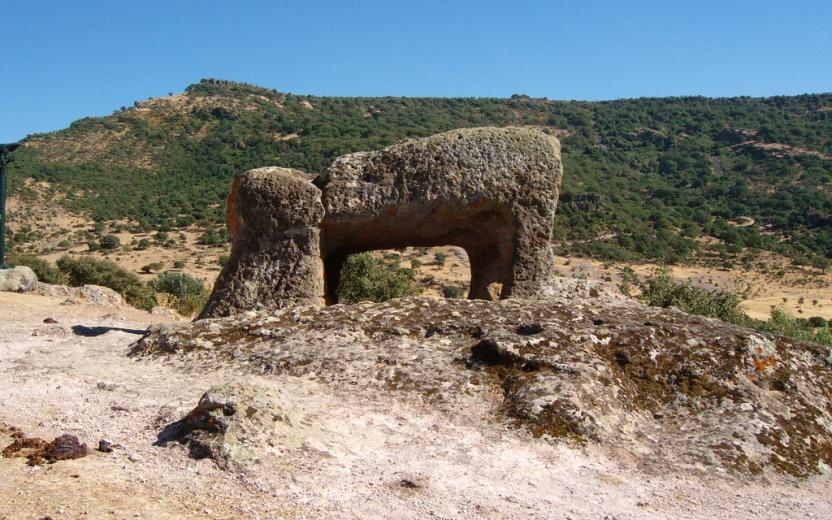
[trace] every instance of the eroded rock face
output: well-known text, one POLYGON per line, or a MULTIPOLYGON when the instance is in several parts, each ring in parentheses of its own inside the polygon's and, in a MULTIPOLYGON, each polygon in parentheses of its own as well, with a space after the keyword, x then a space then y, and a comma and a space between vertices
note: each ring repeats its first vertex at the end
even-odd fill
POLYGON ((648 466, 750 475, 772 472, 800 476, 827 471, 832 461, 832 353, 829 348, 768 335, 676 311, 648 307, 624 298, 607 299, 605 287, 575 287, 574 296, 544 299, 487 301, 410 298, 383 303, 282 309, 272 315, 250 312, 230 318, 159 326, 134 346, 133 355, 165 356, 192 369, 227 367, 275 377, 300 376, 314 379, 334 390, 373 399, 380 394, 424 403, 450 414, 479 413, 490 408, 494 422, 510 424, 539 438, 539 442, 598 443, 648 466))
POLYGON ((323 278, 320 251, 319 228, 323 215, 320 192, 302 171, 270 167, 247 171, 235 179, 227 202, 227 221, 233 237, 231 254, 216 283, 208 303, 199 318, 227 316, 243 310, 260 309, 275 309, 290 305, 323 303, 323 278))
POLYGON ((470 298, 484 299, 534 296, 553 272, 553 258, 550 241, 562 172, 559 141, 539 131, 522 128, 472 128, 456 130, 420 139, 408 140, 375 152, 360 152, 339 157, 315 182, 322 190, 326 215, 322 225, 322 253, 324 257, 328 296, 333 302, 342 263, 349 254, 363 251, 413 246, 457 245, 467 250, 471 265, 470 298))
POLYGON ((311 184, 302 172, 280 168, 263 168, 244 173, 235 180, 228 201, 228 224, 233 237, 232 253, 200 318, 225 316, 254 309, 276 309, 291 305, 333 303, 342 265, 349 253, 410 246, 456 245, 466 249, 472 266, 470 298, 487 299, 537 296, 554 269, 550 240, 562 172, 559 141, 541 132, 522 128, 478 128, 457 130, 421 139, 408 140, 376 152, 350 154, 339 158, 311 184))

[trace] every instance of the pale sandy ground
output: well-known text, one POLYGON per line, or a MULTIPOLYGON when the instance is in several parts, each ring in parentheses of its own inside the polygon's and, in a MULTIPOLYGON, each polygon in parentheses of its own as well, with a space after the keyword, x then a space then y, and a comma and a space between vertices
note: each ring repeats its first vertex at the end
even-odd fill
MULTIPOLYGON (((109 454, 93 451, 87 458, 28 468, 22 459, 0 459, 0 519, 141 518, 363 518, 543 518, 829 518, 832 505, 830 476, 794 483, 749 483, 679 474, 644 474, 625 459, 595 447, 582 449, 529 438, 521 432, 482 422, 482 410, 462 410, 448 416, 411 396, 406 400, 388 394, 369 400, 334 390, 304 378, 244 376, 280 391, 296 417, 297 446, 242 473, 223 472, 208 460, 190 460, 181 447, 153 447, 160 427, 187 412, 210 385, 242 377, 230 372, 192 373, 177 364, 125 357, 129 345, 149 323, 167 319, 134 310, 60 305, 60 299, 0 292, 0 423, 49 439, 63 433, 75 434, 92 446, 103 437, 125 446, 109 454), (420 489, 405 489, 399 484, 404 477, 420 484, 420 489), (47 316, 59 323, 43 324, 47 316)), ((10 439, 0 434, 0 446, 10 439)))

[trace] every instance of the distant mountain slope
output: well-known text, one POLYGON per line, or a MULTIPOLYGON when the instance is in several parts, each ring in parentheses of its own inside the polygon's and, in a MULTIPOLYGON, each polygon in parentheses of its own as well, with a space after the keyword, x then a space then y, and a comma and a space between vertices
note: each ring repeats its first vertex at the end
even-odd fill
POLYGON ((82 119, 59 132, 29 136, 10 169, 13 192, 25 195, 24 178, 49 181, 69 195, 65 203, 73 210, 89 212, 96 220, 131 219, 162 230, 196 222, 214 228, 222 223, 224 200, 232 175, 250 168, 268 165, 290 166, 312 172, 321 171, 336 155, 379 148, 407 137, 423 136, 459 127, 494 125, 533 125, 561 137, 566 171, 556 231, 565 250, 614 259, 657 258, 676 262, 704 248, 703 235, 719 237, 724 244, 712 245, 710 254, 736 252, 745 247, 773 250, 820 264, 832 255, 832 94, 766 98, 651 98, 602 102, 554 101, 517 95, 509 99, 449 98, 347 98, 298 96, 235 82, 204 80, 179 95, 138 102, 107 117, 82 119))

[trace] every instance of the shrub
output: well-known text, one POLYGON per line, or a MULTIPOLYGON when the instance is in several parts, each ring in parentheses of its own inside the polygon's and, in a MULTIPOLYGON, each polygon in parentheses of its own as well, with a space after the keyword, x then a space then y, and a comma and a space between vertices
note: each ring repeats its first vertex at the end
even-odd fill
POLYGON ((185 262, 181 260, 176 260, 175 262, 174 260, 173 267, 176 269, 181 269, 185 267, 185 262))
POLYGON ((99 250, 100 248, 100 244, 96 241, 89 241, 88 244, 88 249, 90 252, 94 252, 99 250))
POLYGON ((36 275, 39 282, 62 285, 67 283, 67 278, 59 269, 43 259, 29 255, 10 255, 7 259, 7 263, 13 265, 17 265, 29 267, 36 275))
POLYGON ((447 259, 447 255, 443 253, 439 252, 434 254, 434 258, 435 264, 440 267, 444 266, 445 263, 447 259))
POLYGON ((142 266, 141 271, 145 273, 150 273, 157 272, 164 268, 164 264, 160 262, 155 262, 142 266))
POLYGON ((732 323, 743 323, 746 317, 740 308, 741 298, 734 292, 718 290, 711 291, 693 286, 689 283, 684 284, 676 283, 673 279, 668 268, 661 268, 638 284, 642 291, 638 298, 648 305, 663 307, 675 306, 685 312, 719 319, 732 323))
POLYGON ((119 248, 121 244, 119 238, 115 235, 105 235, 100 241, 100 248, 106 250, 113 250, 119 248))
POLYGON ((67 278, 69 285, 78 286, 91 284, 104 286, 112 289, 121 294, 130 305, 145 310, 149 310, 157 303, 152 289, 142 283, 137 276, 109 261, 89 258, 75 258, 64 256, 57 261, 57 265, 60 270, 67 278))
POLYGON ((206 232, 202 235, 198 241, 199 244, 214 247, 223 246, 227 244, 230 239, 228 231, 224 229, 218 230, 214 230, 206 232))
POLYGON ((465 288, 455 285, 446 285, 442 287, 442 293, 445 298, 450 298, 457 299, 465 297, 465 288))
POLYGON ((136 248, 138 250, 145 250, 149 248, 151 244, 150 240, 146 238, 143 238, 137 243, 136 248))
POLYGON ((818 316, 813 316, 808 319, 810 325, 815 328, 822 328, 828 326, 827 320, 822 317, 818 316))
POLYGON ((380 260, 375 259, 368 252, 349 256, 342 267, 340 282, 336 292, 339 302, 346 303, 355 303, 361 301, 367 301, 382 302, 393 298, 416 295, 422 290, 414 284, 414 272, 409 269, 403 269, 394 264, 386 265, 380 260))
POLYGON ((187 316, 192 315, 203 308, 207 301, 208 295, 203 281, 185 273, 166 272, 158 274, 157 279, 150 282, 150 286, 157 291, 170 294, 174 297, 174 308, 181 314, 187 316))
POLYGON ((720 319, 724 321, 751 328, 758 331, 832 346, 832 334, 826 322, 821 325, 822 318, 814 317, 807 320, 790 315, 781 307, 773 308, 769 319, 765 321, 753 319, 744 314, 739 306, 740 298, 736 293, 718 290, 712 291, 674 282, 668 269, 662 267, 638 285, 643 290, 638 298, 649 305, 664 307, 675 306, 686 312, 720 319), (821 327, 816 331, 816 325, 821 327))
POLYGON ((420 269, 420 268, 422 264, 420 260, 415 258, 411 259, 410 263, 411 269, 415 271, 420 269))

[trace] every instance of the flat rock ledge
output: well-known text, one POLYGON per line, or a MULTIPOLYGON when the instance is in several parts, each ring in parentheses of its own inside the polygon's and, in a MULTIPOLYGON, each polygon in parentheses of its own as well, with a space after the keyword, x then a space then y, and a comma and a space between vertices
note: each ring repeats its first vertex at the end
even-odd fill
POLYGON ((609 288, 575 286, 571 297, 496 301, 407 298, 381 303, 287 308, 267 314, 251 312, 231 317, 157 326, 132 347, 131 356, 160 356, 197 374, 202 370, 226 367, 245 373, 308 377, 351 395, 388 395, 434 407, 448 414, 486 414, 485 420, 537 439, 531 442, 595 443, 646 468, 738 475, 805 477, 829 471, 832 460, 832 353, 828 347, 771 336, 675 310, 648 307, 624 298, 611 298, 609 288))

